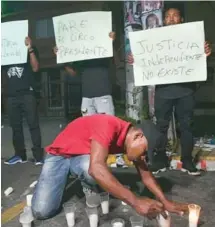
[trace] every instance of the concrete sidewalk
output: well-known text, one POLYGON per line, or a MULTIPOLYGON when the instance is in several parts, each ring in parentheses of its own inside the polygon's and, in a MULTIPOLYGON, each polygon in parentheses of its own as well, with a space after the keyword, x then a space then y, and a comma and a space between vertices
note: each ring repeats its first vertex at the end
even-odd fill
MULTIPOLYGON (((178 171, 170 171, 163 173, 157 179, 168 198, 174 200, 182 202, 199 204, 203 210, 200 221, 202 227, 215 227, 215 218, 214 214, 215 210, 215 197, 214 176, 213 172, 204 173, 202 176, 197 178, 190 176, 178 171)), ((32 164, 21 164, 14 166, 2 166, 2 190, 10 186, 14 187, 14 192, 8 197, 2 196, 2 204, 3 208, 2 212, 8 210, 6 209, 26 199, 20 196, 32 182, 38 178, 40 170, 40 168, 33 167, 32 164)), ((78 182, 71 186, 67 191, 67 201, 72 201, 77 203, 76 227, 89 227, 88 220, 84 209, 85 207, 85 202, 84 198, 76 195, 81 189, 78 182)), ((100 219, 99 226, 105 223, 109 223, 112 219, 120 217, 126 221, 126 227, 129 227, 129 217, 135 214, 135 210, 131 209, 127 212, 123 212, 120 206, 120 201, 113 199, 111 202, 110 214, 106 215, 100 215, 100 219)), ((62 210, 62 212, 53 218, 45 221, 35 221, 34 226, 37 227, 58 227, 67 226, 65 216, 62 210)), ((116 173, 122 182, 127 185, 134 186, 134 182, 138 179, 137 174, 133 169, 121 170, 117 169, 116 173)), ((188 218, 172 215, 172 226, 177 227, 188 227, 188 218)), ((18 216, 1 226, 5 227, 19 227, 18 216)), ((139 193, 143 196, 149 195, 148 191, 143 188, 139 193)), ((149 222, 150 226, 156 226, 155 222, 149 222)))
MULTIPOLYGON (((215 210, 215 193, 214 174, 213 172, 203 173, 203 175, 199 177, 193 177, 179 171, 168 171, 165 173, 160 174, 157 180, 169 198, 180 202, 193 203, 199 204, 203 210, 200 222, 202 227, 215 227, 215 218, 214 214, 215 210)), ((25 196, 21 196, 23 193, 33 181, 37 180, 41 170, 41 167, 34 166, 33 163, 19 164, 12 166, 4 165, 2 160, 2 208, 2 218, 8 209, 12 207, 12 212, 14 206, 25 200, 25 196), (14 187, 14 192, 6 198, 3 193, 9 186, 14 187)), ((84 210, 85 206, 84 198, 81 197, 81 190, 80 185, 78 182, 67 189, 67 197, 68 201, 74 200, 73 201, 77 202, 78 210, 75 227, 90 227, 84 210)), ((56 119, 54 120, 41 120, 41 128, 44 146, 48 145, 60 131, 60 124, 63 124, 63 120, 56 119)), ((130 226, 128 218, 136 212, 131 208, 127 213, 123 213, 119 201, 113 199, 111 202, 110 215, 105 215, 100 217, 99 227, 105 223, 109 223, 113 218, 122 217, 126 222, 126 227, 130 226)), ((2 159, 3 159, 13 155, 13 150, 11 138, 11 129, 6 124, 2 130, 2 159)), ((123 184, 134 186, 139 179, 136 172, 132 167, 128 169, 116 169, 115 173, 123 184)), ((60 227, 67 226, 65 217, 63 212, 51 219, 44 221, 35 221, 34 226, 37 227, 60 227)), ((172 217, 172 226, 177 227, 188 227, 188 221, 187 217, 181 217, 174 215, 172 217)), ((20 226, 18 221, 19 215, 1 226, 6 227, 15 227, 20 226)), ((30 150, 31 146, 31 142, 27 127, 25 127, 26 143, 28 151, 28 157, 33 157, 30 150)), ((138 191, 142 195, 148 195, 149 193, 141 187, 142 190, 138 191)), ((157 226, 152 221, 149 226, 157 226)), ((13 212, 17 212, 15 207, 13 212)))

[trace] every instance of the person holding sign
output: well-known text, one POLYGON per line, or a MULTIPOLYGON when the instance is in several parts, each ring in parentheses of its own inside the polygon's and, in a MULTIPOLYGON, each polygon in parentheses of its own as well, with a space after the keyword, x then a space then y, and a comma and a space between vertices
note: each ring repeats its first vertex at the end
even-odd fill
MULTIPOLYGON (((164 137, 162 139, 163 143, 158 152, 155 154, 153 163, 151 169, 154 174, 158 173, 165 170, 169 166, 168 159, 166 155, 167 133, 173 109, 175 107, 176 116, 179 124, 180 130, 181 149, 181 153, 182 171, 186 172, 190 175, 200 175, 200 171, 196 168, 193 162, 192 154, 193 148, 193 136, 191 126, 192 117, 194 108, 194 94, 196 83, 177 83, 175 84, 171 84, 157 85, 155 92, 155 114, 157 121, 157 126, 164 137)), ((179 24, 183 22, 183 18, 179 9, 175 8, 169 8, 165 10, 164 21, 165 26, 179 24)), ((205 42, 205 53, 208 57, 211 53, 211 48, 207 42, 205 42)), ((131 54, 128 58, 128 62, 132 64, 134 60, 131 54)))
POLYGON ((101 114, 93 114, 95 115, 81 117, 74 120, 58 135, 51 145, 46 147, 47 155, 32 200, 32 210, 36 219, 46 219, 56 215, 60 208, 64 191, 69 173, 74 174, 80 179, 85 195, 87 196, 98 193, 98 185, 104 190, 110 193, 117 198, 125 202, 135 209, 139 214, 154 218, 160 213, 164 215, 164 210, 181 215, 188 210, 187 204, 178 203, 167 199, 153 176, 147 168, 146 159, 146 150, 156 148, 161 134, 156 129, 154 125, 151 121, 146 121, 141 125, 134 125, 121 119, 111 115, 101 114), (108 167, 107 160, 109 154, 123 153, 122 152, 126 153, 130 161, 133 161, 141 178, 143 183, 155 196, 157 201, 146 197, 139 197, 127 188, 123 186, 111 172, 108 167))
POLYGON ((43 150, 41 147, 41 136, 37 111, 37 106, 35 94, 34 72, 39 72, 39 64, 38 57, 36 53, 36 49, 32 45, 32 41, 30 37, 26 37, 23 41, 27 47, 28 53, 29 62, 23 64, 9 65, 3 68, 4 73, 7 79, 8 103, 8 111, 10 123, 12 128, 13 138, 13 142, 15 153, 15 155, 4 162, 5 164, 12 165, 18 163, 23 163, 27 162, 26 149, 25 149, 23 129, 22 123, 23 119, 23 113, 26 118, 29 128, 33 145, 32 151, 35 159, 35 164, 38 165, 43 164, 43 150))
MULTIPOLYGON (((81 111, 83 116, 93 115, 97 113, 114 115, 115 114, 112 96, 111 93, 111 87, 109 71, 111 58, 103 58, 99 59, 94 59, 65 64, 64 67, 67 73, 72 76, 81 75, 82 94, 82 98, 81 111)), ((117 155, 116 161, 116 165, 120 167, 127 167, 122 155, 117 155)), ((114 50, 114 62, 117 66, 118 61, 116 52, 114 50)), ((115 32, 110 32, 109 37, 113 40, 115 40, 115 32)), ((54 50, 56 56, 58 52, 58 47, 55 47, 54 50)))

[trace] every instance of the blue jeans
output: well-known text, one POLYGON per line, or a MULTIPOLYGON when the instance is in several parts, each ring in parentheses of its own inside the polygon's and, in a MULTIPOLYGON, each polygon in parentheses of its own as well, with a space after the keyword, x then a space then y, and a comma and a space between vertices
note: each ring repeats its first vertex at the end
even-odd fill
POLYGON ((77 176, 81 180, 82 186, 86 187, 93 190, 96 188, 96 183, 94 179, 88 174, 89 165, 90 161, 90 155, 81 155, 69 158, 67 158, 60 156, 56 156, 49 154, 46 157, 45 162, 34 193, 32 201, 32 210, 35 218, 40 219, 46 219, 51 217, 55 215, 60 209, 63 195, 69 173, 77 176))

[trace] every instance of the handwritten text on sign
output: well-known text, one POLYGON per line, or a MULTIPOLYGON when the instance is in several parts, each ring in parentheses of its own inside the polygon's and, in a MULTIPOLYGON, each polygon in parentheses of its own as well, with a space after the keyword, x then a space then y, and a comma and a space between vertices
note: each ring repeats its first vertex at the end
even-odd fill
POLYGON ((113 56, 112 41, 108 34, 112 31, 111 12, 97 12, 87 12, 75 13, 54 17, 53 16, 53 21, 55 34, 56 44, 58 48, 57 63, 63 63, 67 62, 83 60, 101 58, 109 57, 113 56))
POLYGON ((6 65, 17 64, 26 63, 27 61, 27 48, 25 45, 25 39, 28 35, 28 23, 27 19, 22 21, 16 21, 1 23, 2 34, 1 39, 1 65, 6 65))
POLYGON ((153 85, 199 81, 205 81, 207 77, 206 58, 204 51, 204 27, 203 22, 194 22, 188 23, 143 31, 133 32, 129 33, 132 53, 134 57, 134 76, 135 86, 153 85))

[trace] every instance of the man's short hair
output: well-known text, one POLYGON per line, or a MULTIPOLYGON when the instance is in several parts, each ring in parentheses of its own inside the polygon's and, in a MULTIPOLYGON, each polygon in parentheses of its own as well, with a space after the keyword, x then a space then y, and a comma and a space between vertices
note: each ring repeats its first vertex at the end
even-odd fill
POLYGON ((164 15, 165 17, 166 12, 171 9, 175 9, 178 10, 182 18, 184 18, 184 3, 182 2, 179 3, 175 2, 165 2, 164 9, 164 15))

